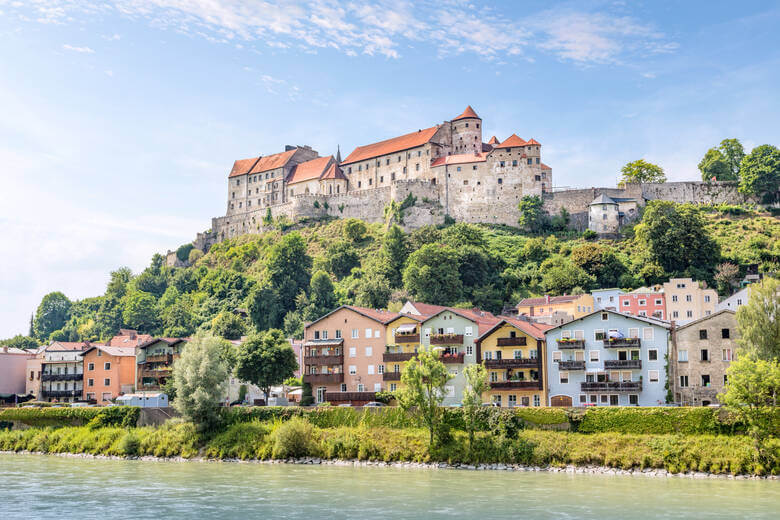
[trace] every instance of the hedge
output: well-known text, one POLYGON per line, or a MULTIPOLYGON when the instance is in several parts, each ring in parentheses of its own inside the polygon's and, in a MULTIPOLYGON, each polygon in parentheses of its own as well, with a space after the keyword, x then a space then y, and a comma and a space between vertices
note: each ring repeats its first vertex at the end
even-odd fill
POLYGON ((10 408, 0 411, 0 421, 14 421, 21 422, 29 426, 40 427, 80 426, 87 425, 94 428, 103 427, 128 427, 136 425, 140 414, 140 407, 116 406, 100 408, 78 407, 46 408, 24 407, 10 408))
POLYGON ((586 410, 580 421, 573 421, 576 425, 576 430, 581 433, 589 433, 612 432, 642 434, 683 434, 687 435, 706 434, 721 434, 742 433, 745 427, 724 410, 706 407, 593 407, 586 410))

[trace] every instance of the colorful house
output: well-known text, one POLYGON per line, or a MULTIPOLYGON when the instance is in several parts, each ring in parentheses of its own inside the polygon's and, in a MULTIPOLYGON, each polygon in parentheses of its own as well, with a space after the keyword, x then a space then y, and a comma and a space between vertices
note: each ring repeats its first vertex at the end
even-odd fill
POLYGON ((648 317, 663 320, 668 319, 666 311, 666 300, 663 287, 659 285, 651 288, 643 287, 619 296, 619 307, 618 312, 640 317, 648 317))
MULTIPOLYGON (((27 370, 28 361, 35 358, 35 352, 6 346, 0 346, 0 394, 24 394, 26 387, 25 381, 27 370)), ((34 378, 35 375, 34 371, 30 376, 34 378)))
POLYGON ((684 324, 714 314, 718 301, 718 293, 713 289, 707 288, 706 282, 698 282, 690 278, 673 278, 663 284, 663 290, 666 307, 666 319, 674 321, 678 324, 684 324))
POLYGON ((547 295, 536 298, 527 298, 520 301, 516 307, 518 316, 524 316, 532 321, 550 324, 563 322, 578 318, 591 312, 594 310, 594 302, 592 294, 552 296, 547 295), (556 320, 556 315, 560 316, 564 316, 564 320, 556 320))
POLYGON ((172 374, 174 362, 179 358, 187 341, 182 338, 152 338, 136 347, 136 372, 135 376, 136 386, 136 391, 151 391, 160 390, 172 374))
POLYGON ((74 402, 82 399, 83 391, 83 365, 82 352, 91 345, 87 342, 61 342, 57 341, 45 348, 41 362, 41 388, 39 400, 54 402, 74 402))
POLYGON ((666 402, 667 394, 666 356, 669 349, 669 323, 658 320, 627 315, 607 310, 599 310, 563 325, 552 328, 546 332, 548 379, 548 403, 552 406, 656 406, 666 402))
POLYGON ((133 391, 135 378, 135 366, 136 362, 135 347, 115 347, 100 345, 92 345, 83 352, 83 399, 102 405, 112 402, 116 397, 133 391))
POLYGON ((387 343, 383 357, 383 378, 386 390, 393 392, 400 388, 401 384, 400 379, 401 372, 408 361, 421 349, 422 323, 427 316, 402 314, 387 323, 387 343))
POLYGON ((591 294, 594 300, 594 310, 604 309, 616 311, 619 311, 619 299, 620 295, 625 294, 624 291, 618 288, 609 288, 605 289, 597 289, 592 291, 591 294))
POLYGON ((545 386, 546 360, 545 333, 551 326, 501 316, 501 320, 480 335, 476 340, 477 358, 481 360, 488 372, 491 389, 483 395, 483 400, 507 407, 524 406, 539 406, 546 405, 547 401, 545 386))

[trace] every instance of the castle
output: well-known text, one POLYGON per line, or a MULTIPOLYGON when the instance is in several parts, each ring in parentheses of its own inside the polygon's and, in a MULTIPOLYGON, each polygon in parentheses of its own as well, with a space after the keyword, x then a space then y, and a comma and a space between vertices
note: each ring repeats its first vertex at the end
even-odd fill
POLYGON ((358 218, 368 222, 386 221, 388 207, 403 208, 398 222, 406 229, 442 223, 447 215, 458 221, 516 225, 519 216, 518 203, 526 195, 541 196, 548 214, 558 214, 563 207, 570 213, 572 228, 582 230, 589 228, 604 236, 615 235, 622 226, 638 216, 640 207, 654 199, 701 203, 743 202, 746 198, 738 193, 734 182, 686 182, 626 185, 620 188, 596 188, 553 191, 552 169, 541 161, 541 143, 532 138, 527 141, 515 134, 501 140, 494 136, 484 142, 482 120, 470 105, 459 116, 431 127, 356 148, 342 160, 340 150, 335 155, 323 156, 309 146, 287 146, 281 153, 236 160, 228 176, 227 204, 225 216, 213 218, 210 231, 199 233, 194 245, 206 251, 213 243, 243 234, 260 232, 271 223, 269 219, 288 218, 291 222, 322 217, 358 218))

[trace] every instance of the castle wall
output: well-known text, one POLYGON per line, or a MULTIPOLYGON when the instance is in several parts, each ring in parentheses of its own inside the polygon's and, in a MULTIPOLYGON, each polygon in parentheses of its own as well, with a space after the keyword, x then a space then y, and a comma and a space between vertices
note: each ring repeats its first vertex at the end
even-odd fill
POLYGON ((645 200, 665 200, 680 203, 718 204, 722 203, 741 204, 750 204, 760 202, 755 198, 738 193, 738 183, 734 181, 709 182, 695 181, 679 182, 655 183, 641 185, 642 195, 645 200))

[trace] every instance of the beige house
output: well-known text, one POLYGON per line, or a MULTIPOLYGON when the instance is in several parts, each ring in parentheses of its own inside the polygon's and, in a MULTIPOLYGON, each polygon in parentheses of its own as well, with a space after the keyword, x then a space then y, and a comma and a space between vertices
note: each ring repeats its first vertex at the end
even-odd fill
POLYGON ((735 353, 738 346, 736 342, 738 336, 735 312, 730 310, 722 310, 686 324, 673 330, 672 335, 672 354, 670 358, 670 364, 673 387, 674 401, 685 406, 705 406, 718 403, 717 394, 723 392, 727 380, 726 371, 735 357, 735 353))
POLYGON ((718 293, 713 289, 708 289, 705 282, 697 282, 690 278, 673 278, 663 284, 663 290, 666 302, 666 319, 674 321, 678 324, 684 324, 714 314, 718 301, 718 293))

